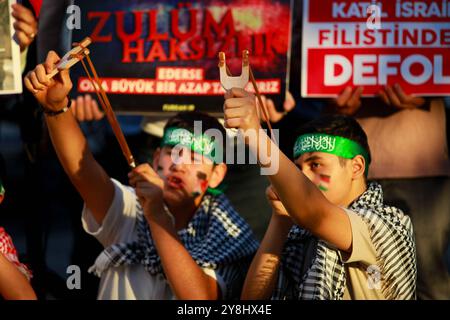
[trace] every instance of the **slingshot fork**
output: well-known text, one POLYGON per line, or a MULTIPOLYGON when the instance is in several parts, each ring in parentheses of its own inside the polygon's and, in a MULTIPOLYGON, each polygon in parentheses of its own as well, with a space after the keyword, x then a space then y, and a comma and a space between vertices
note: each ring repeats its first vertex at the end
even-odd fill
POLYGON ((234 87, 244 89, 247 85, 250 79, 254 88, 259 105, 262 112, 266 120, 266 123, 270 131, 272 140, 276 143, 271 124, 269 119, 268 112, 264 103, 263 102, 259 91, 252 71, 249 62, 249 50, 242 50, 242 69, 240 77, 232 77, 229 69, 226 64, 225 53, 223 52, 219 52, 219 62, 220 82, 222 86, 225 90, 229 90, 234 87))
POLYGON ((225 52, 219 52, 219 64, 220 78, 220 82, 222 86, 225 90, 229 90, 233 88, 233 87, 240 88, 244 89, 249 81, 250 70, 249 59, 249 53, 247 50, 243 50, 242 55, 242 68, 241 75, 237 77, 232 77, 226 64, 225 52))
POLYGON ((88 36, 78 43, 73 43, 74 47, 62 57, 53 70, 47 75, 48 79, 52 78, 62 70, 65 70, 70 68, 78 62, 81 61, 84 69, 92 85, 105 114, 107 119, 111 126, 121 148, 123 154, 130 168, 135 168, 136 164, 133 156, 130 150, 108 98, 101 84, 95 68, 89 56, 90 51, 86 48, 92 41, 88 36), (86 58, 88 65, 85 64, 84 58, 86 58))
POLYGON ((73 48, 64 55, 53 70, 46 76, 49 80, 52 78, 62 70, 68 69, 80 61, 90 53, 86 47, 93 41, 88 37, 86 37, 79 43, 73 48))

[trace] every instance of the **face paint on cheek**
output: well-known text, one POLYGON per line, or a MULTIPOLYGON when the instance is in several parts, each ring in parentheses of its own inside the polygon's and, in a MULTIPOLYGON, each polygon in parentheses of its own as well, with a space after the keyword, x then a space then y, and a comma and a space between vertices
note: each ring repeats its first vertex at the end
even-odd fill
POLYGON ((165 176, 163 174, 163 169, 162 167, 158 165, 157 168, 157 174, 161 177, 165 176))
POLYGON ((195 197, 203 193, 207 190, 208 186, 209 182, 208 184, 207 176, 204 172, 198 171, 197 174, 198 182, 198 186, 197 184, 198 189, 191 194, 195 197))
POLYGON ((320 182, 319 182, 317 186, 318 186, 319 190, 324 191, 324 192, 328 191, 328 190, 327 186, 329 185, 331 178, 330 176, 321 174, 320 173, 319 178, 320 182))
POLYGON ((5 190, 3 186, 1 179, 0 182, 0 204, 3 200, 5 195, 5 190))

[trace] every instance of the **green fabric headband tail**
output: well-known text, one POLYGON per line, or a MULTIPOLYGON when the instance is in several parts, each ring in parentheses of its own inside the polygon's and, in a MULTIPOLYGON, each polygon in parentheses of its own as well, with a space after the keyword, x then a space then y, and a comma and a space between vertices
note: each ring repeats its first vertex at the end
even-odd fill
POLYGON ((331 154, 347 159, 353 159, 355 156, 360 155, 364 157, 366 164, 365 173, 367 177, 370 160, 366 149, 356 142, 346 138, 338 136, 329 135, 327 134, 315 133, 313 134, 305 134, 298 137, 294 146, 294 158, 297 158, 305 153, 312 152, 323 152, 331 154))
POLYGON ((224 184, 222 184, 215 188, 208 187, 206 192, 214 196, 218 196, 224 193, 225 190, 227 186, 224 184))
POLYGON ((215 158, 216 152, 218 149, 217 143, 208 136, 203 134, 204 135, 195 135, 187 129, 172 127, 165 129, 163 138, 161 143, 161 147, 168 146, 173 147, 178 145, 183 146, 210 159, 215 163, 218 163, 215 158))

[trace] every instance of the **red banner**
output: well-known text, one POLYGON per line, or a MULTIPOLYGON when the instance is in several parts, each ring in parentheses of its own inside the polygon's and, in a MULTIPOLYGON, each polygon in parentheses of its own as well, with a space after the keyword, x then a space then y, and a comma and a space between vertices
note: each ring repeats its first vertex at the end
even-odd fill
MULTIPOLYGON (((182 112, 185 107, 194 105, 195 110, 216 113, 222 113, 224 91, 219 83, 218 54, 222 50, 226 55, 227 63, 233 75, 239 75, 242 67, 242 50, 250 51, 250 63, 261 92, 275 101, 277 105, 282 105, 288 84, 289 72, 288 66, 291 25, 291 0, 253 0, 244 2, 237 0, 224 1, 210 0, 201 1, 159 0, 150 1, 134 0, 121 1, 113 0, 94 1, 90 0, 77 0, 73 2, 80 7, 82 29, 73 30, 73 41, 79 41, 88 35, 94 42, 89 46, 92 58, 111 103, 116 111, 136 113, 145 113, 167 111, 166 105, 172 112, 177 104, 182 112)), ((92 92, 93 88, 87 79, 82 68, 74 68, 71 75, 77 79, 74 95, 92 92)))
POLYGON ((375 96, 383 86, 399 83, 407 93, 418 95, 439 95, 450 94, 450 1, 445 0, 435 1, 399 1, 386 0, 374 2, 370 1, 328 0, 312 1, 304 0, 302 48, 302 96, 319 97, 337 96, 346 86, 364 86, 364 96, 375 96))

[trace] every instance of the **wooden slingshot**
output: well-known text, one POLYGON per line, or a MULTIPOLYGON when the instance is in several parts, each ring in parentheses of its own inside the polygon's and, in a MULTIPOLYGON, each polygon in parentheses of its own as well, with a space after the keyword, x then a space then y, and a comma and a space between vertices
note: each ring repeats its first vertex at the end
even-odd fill
POLYGON ((249 62, 249 54, 248 50, 242 50, 242 68, 241 75, 237 77, 235 76, 231 76, 231 72, 226 64, 225 52, 219 52, 219 62, 220 82, 222 86, 225 90, 229 90, 234 87, 244 89, 247 85, 250 78, 257 97, 260 108, 260 110, 264 116, 266 124, 269 129, 272 140, 276 143, 275 139, 269 118, 267 109, 265 105, 262 100, 258 87, 249 62))
POLYGON ((229 90, 233 88, 233 87, 240 88, 244 89, 249 81, 250 70, 249 59, 249 53, 246 49, 242 53, 242 71, 239 77, 232 77, 230 71, 226 64, 225 52, 219 52, 219 61, 220 81, 222 86, 225 90, 229 90))
POLYGON ((91 52, 86 48, 92 42, 90 38, 85 38, 77 45, 64 55, 61 59, 57 64, 55 69, 47 75, 48 79, 52 78, 62 70, 65 70, 70 68, 83 58, 91 52))
POLYGON ((92 84, 101 105, 112 128, 121 148, 122 152, 126 159, 128 164, 131 168, 135 168, 136 164, 133 156, 126 141, 124 136, 106 93, 102 87, 95 68, 89 56, 90 51, 86 47, 92 42, 90 38, 86 37, 81 42, 73 44, 74 48, 65 54, 56 66, 56 67, 48 76, 49 80, 60 71, 69 69, 79 61, 81 61, 87 75, 92 84), (89 70, 83 59, 85 57, 91 70, 89 70))

